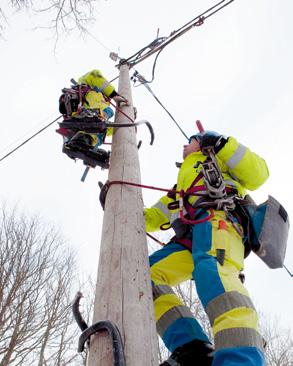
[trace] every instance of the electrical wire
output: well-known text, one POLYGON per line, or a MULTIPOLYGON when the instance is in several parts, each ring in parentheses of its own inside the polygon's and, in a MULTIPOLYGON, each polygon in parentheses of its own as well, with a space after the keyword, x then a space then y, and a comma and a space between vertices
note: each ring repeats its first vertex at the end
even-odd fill
POLYGON ((139 83, 141 84, 135 85, 133 86, 138 87, 141 85, 145 83, 148 83, 149 84, 153 82, 155 77, 155 70, 157 61, 160 54, 163 50, 165 48, 162 48, 157 54, 153 63, 152 69, 152 73, 151 80, 146 80, 144 77, 144 82, 139 83))
POLYGON ((147 83, 142 84, 146 87, 146 88, 152 95, 159 104, 166 112, 170 117, 177 127, 187 140, 189 140, 188 136, 187 135, 180 126, 179 124, 168 110, 154 93, 147 83))
MULTIPOLYGON (((126 59, 119 58, 121 62, 117 65, 118 67, 122 64, 127 63, 132 67, 141 62, 153 54, 158 52, 155 59, 152 70, 152 78, 148 82, 145 78, 142 84, 144 85, 170 117, 184 136, 188 139, 186 134, 172 115, 153 92, 147 83, 153 82, 155 74, 155 69, 158 57, 162 50, 170 43, 185 33, 193 27, 203 24, 203 21, 216 13, 234 1, 234 0, 227 1, 225 0, 221 0, 221 1, 194 18, 190 21, 170 34, 169 37, 158 37, 153 41, 126 59)), ((0 162, 5 159, 31 140, 32 139, 61 118, 61 115, 58 118, 51 122, 19 145, 1 158, 0 157, 0 162)), ((110 51, 110 49, 87 30, 87 34, 89 35, 105 49, 110 51)), ((118 76, 113 79, 109 82, 116 80, 119 76, 118 76)))
POLYGON ((293 277, 293 273, 291 273, 291 272, 283 263, 283 267, 287 272, 290 276, 291 277, 293 277))
POLYGON ((140 50, 128 58, 120 60, 120 64, 128 63, 132 67, 136 65, 163 48, 188 31, 194 27, 202 25, 204 21, 224 8, 233 2, 235 0, 229 0, 227 3, 226 0, 222 0, 216 4, 197 16, 187 23, 178 29, 174 31, 167 37, 161 37, 156 39, 148 45, 144 47, 140 50), (148 48, 150 49, 148 52, 144 53, 148 48))
POLYGON ((148 84, 148 83, 143 76, 139 74, 137 70, 135 70, 135 72, 132 78, 135 83, 136 77, 140 82, 139 86, 140 85, 144 85, 145 87, 159 104, 162 107, 172 120, 183 135, 188 141, 189 139, 187 135, 176 120, 166 107, 163 104, 158 97, 157 97, 148 84))
POLYGON ((110 52, 111 52, 110 48, 108 47, 103 43, 95 36, 90 32, 87 30, 85 30, 85 33, 89 35, 91 37, 100 45, 106 50, 110 52))
POLYGON ((12 141, 5 147, 0 150, 0 155, 2 155, 7 151, 9 150, 18 143, 22 140, 24 139, 34 131, 41 126, 45 124, 44 123, 51 119, 56 113, 56 110, 55 112, 50 114, 50 116, 43 121, 35 125, 30 128, 23 134, 14 140, 12 141))
POLYGON ((19 145, 8 153, 2 157, 0 158, 0 162, 1 162, 16 151, 21 147, 23 146, 35 137, 46 129, 61 118, 63 116, 59 116, 59 117, 52 121, 41 129, 34 134, 30 137, 24 141, 19 145))
POLYGON ((208 9, 204 12, 194 18, 190 21, 171 33, 169 37, 159 37, 143 48, 125 60, 120 59, 120 64, 127 63, 132 67, 153 54, 157 52, 153 65, 152 70, 152 75, 151 80, 147 80, 135 70, 133 78, 134 82, 137 78, 140 82, 140 84, 134 86, 136 87, 144 85, 146 88, 152 95, 159 104, 166 112, 170 117, 175 124, 186 139, 188 139, 187 135, 182 129, 179 124, 168 110, 154 93, 148 84, 153 82, 155 77, 155 70, 158 58, 163 49, 171 42, 182 35, 195 26, 199 26, 203 24, 204 20, 210 17, 234 1, 235 0, 225 1, 227 0, 222 0, 216 4, 208 9), (149 50, 148 52, 144 53, 148 48, 149 50))

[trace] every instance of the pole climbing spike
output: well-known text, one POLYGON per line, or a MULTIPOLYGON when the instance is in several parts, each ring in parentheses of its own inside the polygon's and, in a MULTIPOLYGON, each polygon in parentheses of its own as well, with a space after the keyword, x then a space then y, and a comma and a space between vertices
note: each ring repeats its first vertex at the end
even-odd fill
MULTIPOLYGON (((81 181, 84 182, 90 169, 90 167, 88 164, 85 169, 81 178, 81 181)), ((97 147, 96 145, 93 149, 94 152, 97 152, 99 149, 98 145, 97 147)))
POLYGON ((81 178, 81 181, 84 182, 89 171, 90 167, 88 165, 85 169, 83 174, 81 178))

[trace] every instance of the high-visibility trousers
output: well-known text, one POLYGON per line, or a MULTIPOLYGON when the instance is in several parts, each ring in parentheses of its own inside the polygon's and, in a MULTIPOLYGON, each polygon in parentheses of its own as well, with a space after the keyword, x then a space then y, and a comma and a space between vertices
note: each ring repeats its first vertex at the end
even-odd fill
POLYGON ((263 340, 258 330, 258 316, 248 293, 239 278, 239 272, 243 269, 244 251, 242 239, 226 216, 223 211, 215 211, 215 216, 208 221, 192 226, 192 253, 180 244, 173 241, 150 256, 150 269, 153 288, 154 306, 157 329, 167 348, 172 352, 178 347, 195 339, 209 342, 208 337, 190 311, 175 294, 171 288, 189 279, 194 279, 198 295, 211 323, 214 338, 215 350, 213 366, 264 366, 263 340))

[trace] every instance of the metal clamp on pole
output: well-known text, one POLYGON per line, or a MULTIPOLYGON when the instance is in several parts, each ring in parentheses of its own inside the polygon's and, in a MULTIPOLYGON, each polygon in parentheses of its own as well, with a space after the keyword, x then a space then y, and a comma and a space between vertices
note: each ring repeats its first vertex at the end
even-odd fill
POLYGON ((85 343, 90 344, 90 336, 99 332, 106 331, 108 332, 112 339, 113 347, 113 352, 114 366, 126 366, 125 356, 124 352, 122 339, 118 327, 114 323, 108 320, 98 322, 94 324, 89 327, 84 320, 79 310, 79 303, 82 296, 82 292, 78 292, 73 302, 72 309, 74 317, 78 325, 82 331, 82 333, 79 338, 78 345, 78 352, 83 352, 85 343))

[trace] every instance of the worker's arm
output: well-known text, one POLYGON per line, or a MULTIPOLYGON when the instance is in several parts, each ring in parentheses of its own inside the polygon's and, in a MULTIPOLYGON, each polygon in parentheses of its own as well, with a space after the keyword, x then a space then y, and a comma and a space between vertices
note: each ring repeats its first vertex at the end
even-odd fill
POLYGON ((99 70, 92 70, 86 74, 81 77, 78 81, 80 83, 84 83, 88 85, 93 88, 96 88, 101 92, 107 96, 111 98, 118 96, 118 94, 115 90, 115 87, 104 78, 102 74, 99 70))
POLYGON ((233 137, 229 137, 222 149, 217 153, 217 157, 226 165, 231 175, 236 178, 243 187, 250 190, 254 190, 261 186, 265 182, 269 176, 269 171, 266 162, 262 158, 245 146, 241 144, 233 137))
POLYGON ((78 81, 80 83, 84 83, 92 87, 93 88, 97 88, 97 91, 101 92, 108 97, 114 99, 117 105, 121 104, 119 103, 124 103, 128 105, 128 101, 123 96, 119 95, 114 86, 105 79, 102 74, 99 70, 93 70, 81 77, 78 81))
POLYGON ((167 196, 163 196, 156 204, 149 208, 145 208, 144 213, 146 225, 146 231, 149 232, 157 231, 161 230, 162 224, 166 229, 170 223, 171 212, 168 208, 168 204, 174 201, 173 199, 167 196))

